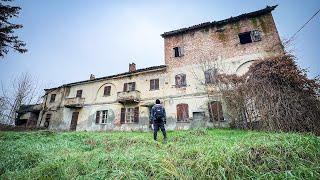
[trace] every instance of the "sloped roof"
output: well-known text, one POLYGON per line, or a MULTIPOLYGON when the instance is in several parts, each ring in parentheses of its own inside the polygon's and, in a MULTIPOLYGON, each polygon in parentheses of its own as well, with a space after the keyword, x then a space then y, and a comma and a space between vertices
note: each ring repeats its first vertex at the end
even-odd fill
POLYGON ((247 18, 251 18, 263 15, 269 13, 274 10, 277 6, 277 5, 273 6, 267 6, 266 8, 256 11, 248 13, 245 13, 235 17, 230 17, 230 18, 218 21, 208 22, 203 23, 196 25, 191 26, 186 28, 182 28, 180 29, 167 32, 165 32, 162 34, 161 35, 163 38, 172 36, 189 32, 210 27, 219 26, 227 24, 236 22, 247 18))
POLYGON ((45 89, 43 90, 48 91, 53 90, 61 87, 74 86, 72 85, 84 84, 86 83, 99 81, 104 80, 110 79, 117 78, 124 76, 129 76, 134 75, 140 73, 151 71, 154 71, 165 70, 167 66, 165 65, 158 65, 160 66, 155 66, 139 69, 138 69, 135 71, 122 73, 108 76, 100 77, 101 78, 96 78, 92 80, 87 80, 81 81, 65 84, 61 86, 55 88, 45 89))

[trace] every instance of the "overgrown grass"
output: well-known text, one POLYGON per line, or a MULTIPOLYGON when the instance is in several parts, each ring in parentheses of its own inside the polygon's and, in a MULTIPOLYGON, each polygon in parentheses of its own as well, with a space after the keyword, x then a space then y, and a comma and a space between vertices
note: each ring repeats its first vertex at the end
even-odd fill
POLYGON ((320 179, 320 138, 312 135, 305 135, 282 133, 271 133, 221 129, 209 130, 199 129, 190 131, 177 131, 168 133, 169 138, 166 144, 152 141, 152 133, 130 132, 47 132, 0 132, 0 179, 129 179, 162 179, 166 178, 175 179, 258 179, 281 179, 285 178, 300 179, 320 179))

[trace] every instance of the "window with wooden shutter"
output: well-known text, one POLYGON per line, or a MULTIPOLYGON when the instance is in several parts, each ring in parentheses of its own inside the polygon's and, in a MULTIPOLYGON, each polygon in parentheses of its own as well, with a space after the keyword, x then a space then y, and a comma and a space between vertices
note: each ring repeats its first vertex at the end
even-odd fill
POLYGON ((135 91, 136 84, 134 83, 136 82, 131 82, 129 83, 125 83, 124 86, 123 90, 124 92, 135 91))
POLYGON ((50 101, 50 103, 54 102, 56 97, 56 94, 51 94, 50 101))
POLYGON ((110 96, 111 92, 111 86, 105 86, 104 89, 104 96, 110 96))
POLYGON ((177 121, 181 122, 185 122, 188 121, 189 115, 188 108, 188 104, 178 104, 177 107, 177 121))
POLYGON ((174 57, 179 57, 183 56, 183 48, 181 47, 174 47, 173 49, 174 57))
POLYGON ((179 88, 180 87, 185 87, 186 85, 186 75, 184 74, 179 74, 175 76, 175 86, 179 88))
POLYGON ((123 92, 127 92, 128 91, 127 88, 127 84, 129 83, 124 83, 123 92))
POLYGON ((101 112, 101 123, 103 124, 107 123, 108 114, 108 110, 104 110, 102 111, 101 112))
POLYGON ((137 123, 139 122, 139 107, 135 107, 134 110, 134 122, 137 123))
POLYGON ((122 124, 126 123, 125 122, 126 110, 125 108, 121 108, 120 122, 122 124))
POLYGON ((150 90, 159 90, 159 79, 151 79, 150 82, 150 90))
POLYGON ((100 123, 100 111, 97 111, 96 114, 96 118, 95 123, 98 123, 96 124, 100 123))
POLYGON ((223 113, 222 108, 221 102, 219 101, 213 101, 208 104, 208 109, 210 120, 210 121, 214 122, 212 121, 224 121, 223 113))
POLYGON ((216 81, 217 69, 209 69, 204 72, 205 78, 205 84, 212 84, 216 83, 216 81))
POLYGON ((76 97, 77 97, 81 98, 82 96, 82 90, 77 90, 76 97))

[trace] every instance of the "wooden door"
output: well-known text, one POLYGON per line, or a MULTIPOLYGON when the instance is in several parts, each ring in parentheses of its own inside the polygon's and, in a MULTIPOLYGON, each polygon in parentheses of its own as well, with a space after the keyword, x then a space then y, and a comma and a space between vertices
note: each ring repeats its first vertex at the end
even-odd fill
POLYGON ((73 112, 72 115, 71 124, 70 125, 70 129, 71 131, 75 131, 76 129, 78 118, 79 112, 73 112))

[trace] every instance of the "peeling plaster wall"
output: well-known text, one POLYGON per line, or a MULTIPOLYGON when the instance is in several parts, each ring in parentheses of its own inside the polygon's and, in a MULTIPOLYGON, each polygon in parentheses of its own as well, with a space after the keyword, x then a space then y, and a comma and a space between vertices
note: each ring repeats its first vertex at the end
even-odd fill
MULTIPOLYGON (((43 110, 40 114, 38 125, 42 127, 47 113, 51 113, 52 117, 50 121, 49 129, 56 130, 69 130, 73 111, 78 111, 79 115, 76 130, 101 131, 112 131, 117 130, 128 131, 132 130, 145 131, 150 130, 149 119, 149 107, 154 104, 155 99, 160 99, 166 110, 167 114, 167 129, 171 130, 180 129, 188 129, 197 126, 198 122, 193 121, 193 113, 204 114, 203 122, 199 125, 209 127, 215 127, 217 123, 210 122, 207 107, 209 100, 208 96, 202 84, 204 77, 203 61, 213 62, 220 72, 230 74, 234 73, 240 75, 246 72, 254 60, 275 56, 283 53, 283 51, 277 31, 271 13, 259 17, 243 20, 233 24, 229 24, 219 28, 213 27, 168 37, 164 38, 165 48, 165 57, 166 69, 140 73, 134 75, 80 84, 69 87, 62 87, 46 93, 45 102, 43 106, 43 110), (136 90, 141 91, 141 101, 137 104, 122 104, 117 101, 117 93, 123 91, 123 85, 130 82, 136 82, 136 90), (139 105, 139 123, 123 124, 120 123, 120 112, 122 107, 135 107, 139 105), (246 31, 257 30, 262 32, 262 41, 241 45, 239 41, 238 34, 246 31), (82 108, 69 108, 65 107, 65 98, 75 98, 77 90, 83 90, 82 96, 85 100, 82 108), (188 104, 189 110, 189 122, 177 122, 177 105, 181 103, 188 104), (108 118, 106 124, 95 124, 96 111, 108 110, 108 118), (175 88, 175 74, 186 74, 187 87, 175 88), (178 46, 183 47, 185 54, 181 57, 174 57, 173 48, 178 46), (159 79, 159 90, 150 90, 150 79, 159 79), (103 96, 104 86, 111 86, 111 96, 103 96), (51 94, 57 94, 55 103, 49 103, 51 94), (223 29, 223 32, 217 32, 218 29, 223 29)), ((210 98, 210 100, 221 101, 226 122, 221 122, 223 126, 227 126, 229 117, 219 93, 210 98)))

